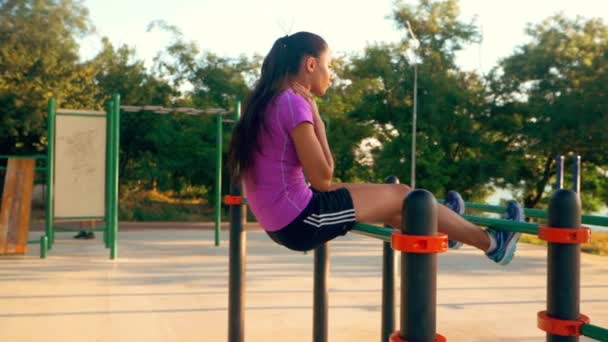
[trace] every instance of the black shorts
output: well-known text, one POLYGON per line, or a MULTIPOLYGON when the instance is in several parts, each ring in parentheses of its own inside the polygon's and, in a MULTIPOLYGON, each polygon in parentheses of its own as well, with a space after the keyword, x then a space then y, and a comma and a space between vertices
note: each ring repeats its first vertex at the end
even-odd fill
POLYGON ((326 192, 317 192, 313 190, 313 196, 310 202, 301 214, 285 227, 277 231, 267 232, 271 239, 279 244, 296 251, 307 251, 315 249, 324 243, 333 239, 339 236, 345 235, 355 224, 355 211, 351 196, 347 189, 342 188, 337 190, 326 192))

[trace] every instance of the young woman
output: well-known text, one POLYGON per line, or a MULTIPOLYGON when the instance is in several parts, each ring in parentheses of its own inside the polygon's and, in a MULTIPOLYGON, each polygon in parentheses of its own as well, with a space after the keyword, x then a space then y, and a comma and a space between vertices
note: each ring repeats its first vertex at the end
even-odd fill
MULTIPOLYGON (((314 96, 324 96, 331 82, 331 50, 320 36, 306 32, 299 32, 277 39, 263 62, 261 74, 244 108, 244 113, 235 128, 229 150, 229 165, 234 179, 244 181, 249 206, 260 224, 275 242, 293 250, 307 251, 348 232, 356 222, 383 222, 393 227, 400 227, 402 202, 410 190, 406 184, 333 184, 334 162, 327 140, 324 123, 320 117, 314 96)), ((491 259, 500 264, 506 264, 512 260, 519 234, 490 229, 482 230, 443 205, 439 205, 439 231, 447 233, 450 238, 481 249, 491 259)), ((449 203, 452 210, 461 211, 463 206, 460 196, 449 203)), ((522 219, 521 208, 516 207, 510 210, 516 212, 515 219, 522 219)))

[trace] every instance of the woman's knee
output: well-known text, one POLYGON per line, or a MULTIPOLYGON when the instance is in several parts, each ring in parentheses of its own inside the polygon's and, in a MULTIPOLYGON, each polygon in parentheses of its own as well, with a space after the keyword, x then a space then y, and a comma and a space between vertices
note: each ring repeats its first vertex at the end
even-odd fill
POLYGON ((405 198, 407 195, 411 190, 411 189, 408 185, 404 184, 396 184, 392 185, 392 186, 398 198, 405 198))

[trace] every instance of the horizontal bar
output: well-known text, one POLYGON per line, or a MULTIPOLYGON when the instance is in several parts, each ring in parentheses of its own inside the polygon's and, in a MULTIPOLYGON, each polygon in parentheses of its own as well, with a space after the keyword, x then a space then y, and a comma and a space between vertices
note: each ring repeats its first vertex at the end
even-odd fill
POLYGON ((361 234, 388 242, 391 242, 391 237, 392 233, 397 231, 391 228, 377 226, 361 223, 356 223, 352 230, 355 233, 361 234))
POLYGON ((53 229, 57 232, 65 232, 84 231, 103 231, 105 230, 105 226, 97 226, 99 227, 89 228, 84 228, 76 227, 72 228, 68 227, 54 227, 53 229))
POLYGON ((45 155, 0 155, 0 159, 47 159, 47 156, 45 155))
POLYGON ((581 326, 581 332, 584 336, 592 338, 601 341, 608 341, 608 329, 597 326, 596 326, 589 324, 585 324, 581 326))
POLYGON ((538 229, 539 225, 530 223, 507 220, 499 219, 480 217, 469 215, 462 215, 462 217, 471 222, 482 226, 499 228, 499 229, 511 231, 531 234, 538 235, 538 229))
POLYGON ((55 114, 63 115, 88 116, 106 116, 106 112, 102 111, 94 110, 88 110, 82 109, 84 110, 72 109, 57 109, 55 114))
POLYGON ((230 112, 220 108, 198 109, 185 107, 171 108, 167 108, 160 106, 148 105, 143 106, 120 106, 120 109, 124 112, 140 112, 145 111, 160 114, 179 113, 189 115, 198 115, 207 114, 211 115, 216 114, 224 115, 225 114, 229 114, 230 112))
MULTIPOLYGON (((479 210, 487 212, 502 213, 506 210, 505 206, 488 205, 484 204, 466 202, 464 206, 468 209, 472 209, 479 210)), ((582 223, 587 224, 608 227, 608 217, 604 216, 590 215, 582 215, 582 223)), ((525 208, 524 212, 527 217, 536 218, 547 219, 548 215, 547 211, 539 209, 525 208)))
MULTIPOLYGON (((40 171, 38 172, 45 171, 46 171, 46 167, 37 167, 36 166, 35 171, 40 171)), ((7 170, 7 167, 0 167, 0 171, 4 171, 7 170)))
POLYGON ((54 218, 53 216, 53 220, 103 220, 106 218, 103 216, 91 216, 73 217, 59 217, 55 216, 54 218))

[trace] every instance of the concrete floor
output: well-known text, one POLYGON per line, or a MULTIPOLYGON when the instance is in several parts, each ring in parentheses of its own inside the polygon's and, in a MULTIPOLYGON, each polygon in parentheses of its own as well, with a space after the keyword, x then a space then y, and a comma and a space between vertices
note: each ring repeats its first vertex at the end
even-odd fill
MULTIPOLYGON (((106 341, 227 341, 228 263, 227 232, 223 233, 222 246, 213 247, 212 231, 190 229, 169 231, 144 229, 120 232, 119 261, 110 261, 99 236, 94 240, 73 240, 69 233, 59 233, 55 247, 46 260, 37 259, 38 247, 31 244, 28 256, 0 258, 0 341, 59 341, 63 342, 106 341)), ((468 246, 439 256, 437 329, 452 342, 511 341, 545 341, 543 333, 536 328, 536 312, 545 308, 546 250, 539 246, 520 245, 515 260, 507 267, 499 267, 468 246)), ((249 231, 248 235, 246 341, 312 341, 312 255, 292 252, 276 245, 261 231, 249 231)), ((329 341, 380 341, 381 265, 381 245, 379 241, 351 234, 331 244, 329 341)), ((590 316, 593 324, 608 327, 608 258, 584 254, 582 261, 581 312, 590 316)), ((41 233, 33 232, 29 239, 34 239, 41 233)))

